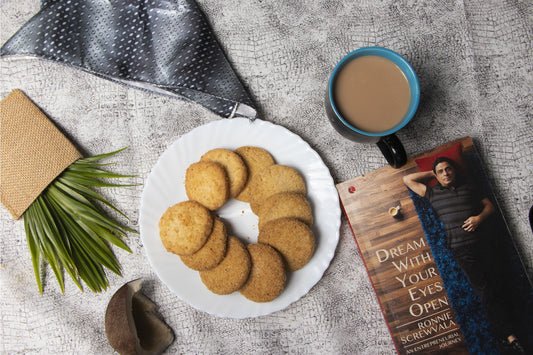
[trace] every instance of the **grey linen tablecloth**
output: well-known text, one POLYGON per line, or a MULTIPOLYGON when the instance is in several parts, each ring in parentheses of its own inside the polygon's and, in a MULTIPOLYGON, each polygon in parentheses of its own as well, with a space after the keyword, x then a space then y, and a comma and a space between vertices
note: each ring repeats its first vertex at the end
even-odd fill
MULTIPOLYGON (((306 140, 324 160, 337 183, 384 166, 386 162, 376 146, 357 145, 341 138, 327 122, 323 106, 325 85, 332 68, 346 53, 363 46, 384 46, 399 52, 410 61, 420 78, 421 104, 413 121, 398 134, 410 156, 459 137, 472 136, 485 163, 497 197, 529 275, 533 276, 533 236, 527 216, 533 201, 533 49, 533 7, 529 1, 376 1, 352 2, 314 1, 229 1, 198 0, 231 63, 257 103, 260 118, 286 127, 306 140)), ((125 282, 142 276, 145 280, 144 293, 160 306, 160 312, 177 336, 167 353, 328 353, 359 354, 394 353, 394 347, 346 219, 342 219, 339 242, 334 259, 321 280, 302 298, 283 310, 262 317, 242 320, 218 318, 196 310, 177 298, 156 276, 146 257, 140 237, 132 234, 128 242, 134 253, 115 252, 124 268, 124 278, 109 274, 111 287, 104 293, 80 292, 69 279, 63 296, 48 267, 44 296, 40 296, 36 287, 22 222, 13 220, 3 207, 0 212, 0 353, 113 354, 104 333, 104 312, 111 295, 125 282)), ((134 226, 138 225, 138 209, 144 182, 161 153, 179 137, 198 126, 221 118, 199 105, 123 86, 81 71, 38 59, 16 57, 0 59, 0 97, 5 97, 12 89, 20 88, 44 110, 86 156, 130 146, 118 159, 117 170, 138 175, 135 188, 104 190, 104 194, 130 217, 134 226)), ((40 9, 38 0, 1 0, 0 43, 4 43, 40 9)))

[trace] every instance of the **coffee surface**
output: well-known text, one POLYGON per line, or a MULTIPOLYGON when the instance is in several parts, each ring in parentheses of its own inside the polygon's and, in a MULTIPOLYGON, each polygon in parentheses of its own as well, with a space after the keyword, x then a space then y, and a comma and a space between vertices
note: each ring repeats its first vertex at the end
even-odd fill
POLYGON ((411 97, 411 93, 409 83, 405 75, 397 65, 388 59, 377 56, 364 56, 355 59, 345 65, 337 75, 334 85, 333 98, 338 111, 345 120, 355 127, 363 131, 371 133, 381 133, 391 129, 400 123, 408 110, 411 97))

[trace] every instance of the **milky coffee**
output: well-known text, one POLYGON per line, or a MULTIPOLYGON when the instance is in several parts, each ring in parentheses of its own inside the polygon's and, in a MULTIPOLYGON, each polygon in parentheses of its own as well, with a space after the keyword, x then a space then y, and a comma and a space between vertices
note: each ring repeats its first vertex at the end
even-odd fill
POLYGON ((346 64, 337 74, 333 89, 333 99, 336 107, 342 117, 353 126, 368 133, 379 133, 388 131, 401 122, 409 107, 411 95, 409 83, 401 69, 393 62, 385 58, 377 56, 363 56, 355 59, 346 64))

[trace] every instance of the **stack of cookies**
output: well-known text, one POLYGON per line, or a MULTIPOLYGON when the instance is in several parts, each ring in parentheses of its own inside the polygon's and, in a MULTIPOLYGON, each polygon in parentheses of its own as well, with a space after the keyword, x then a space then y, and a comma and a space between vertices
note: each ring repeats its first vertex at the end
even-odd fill
POLYGON ((208 151, 198 161, 188 166, 185 177, 185 190, 189 200, 181 202, 167 209, 159 221, 160 237, 166 250, 177 255, 187 267, 199 271, 201 280, 212 293, 224 295, 238 291, 247 299, 257 302, 269 302, 278 297, 285 287, 288 272, 297 271, 307 264, 315 250, 315 238, 311 228, 313 217, 311 207, 306 197, 306 188, 304 179, 296 170, 288 166, 276 164, 270 153, 260 147, 244 146, 233 150, 219 148, 208 151), (223 221, 214 213, 231 198, 249 203, 252 210, 258 217, 259 233, 257 243, 246 245, 236 237, 228 234, 223 221))

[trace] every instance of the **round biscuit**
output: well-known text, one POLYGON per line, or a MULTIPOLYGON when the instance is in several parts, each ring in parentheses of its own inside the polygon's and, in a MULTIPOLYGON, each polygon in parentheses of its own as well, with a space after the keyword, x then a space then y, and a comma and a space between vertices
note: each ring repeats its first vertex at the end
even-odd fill
POLYGON ((299 193, 289 192, 282 192, 268 197, 261 205, 257 214, 259 218, 258 226, 260 230, 266 222, 280 218, 287 217, 294 217, 309 225, 313 225, 313 218, 311 206, 305 196, 299 193))
POLYGON ((251 202, 251 182, 256 175, 265 168, 272 165, 275 163, 273 158, 269 152, 262 148, 251 146, 243 146, 234 150, 243 160, 248 170, 248 179, 243 189, 236 197, 237 200, 244 202, 251 202))
POLYGON ((268 197, 281 192, 294 192, 304 194, 306 193, 306 189, 305 182, 301 174, 293 168, 285 165, 275 164, 262 170, 252 182, 251 189, 252 201, 251 199, 250 205, 252 210, 256 215, 259 210, 260 206, 268 197))
POLYGON ((268 244, 275 248, 282 255, 286 262, 289 271, 297 271, 307 264, 314 252, 315 248, 315 238, 313 233, 309 226, 302 222, 294 218, 280 218, 266 223, 259 232, 258 238, 258 242, 268 244))
POLYGON ((202 281, 207 288, 215 294, 224 295, 232 293, 240 289, 248 279, 251 268, 251 260, 249 252, 241 241, 235 237, 229 235, 226 255, 222 261, 215 267, 211 269, 199 272, 202 281))
POLYGON ((213 211, 221 207, 226 202, 229 197, 229 181, 226 171, 223 166, 215 162, 207 161, 201 161, 192 164, 187 168, 185 178, 185 190, 189 199, 199 202, 210 210, 213 211))
POLYGON ((168 208, 159 220, 159 228, 160 238, 166 250, 178 255, 191 255, 200 249, 206 242, 212 230, 213 224, 213 218, 209 210, 198 202, 192 201, 185 201, 176 204, 168 208))
POLYGON ((190 268, 197 271, 201 271, 211 269, 220 263, 226 254, 227 238, 227 234, 225 225, 219 218, 215 218, 212 231, 208 238, 206 243, 199 250, 193 254, 180 256, 183 263, 190 268))
POLYGON ((228 149, 220 148, 209 150, 201 157, 200 161, 212 161, 221 164, 225 169, 228 176, 230 187, 230 197, 236 197, 243 189, 248 179, 248 170, 242 158, 236 153, 228 149))
POLYGON ((248 279, 244 285, 240 290, 241 294, 248 299, 255 302, 270 302, 279 296, 285 287, 286 275, 284 261, 280 253, 270 246, 266 244, 258 243, 247 245, 252 261, 252 268, 248 279))

